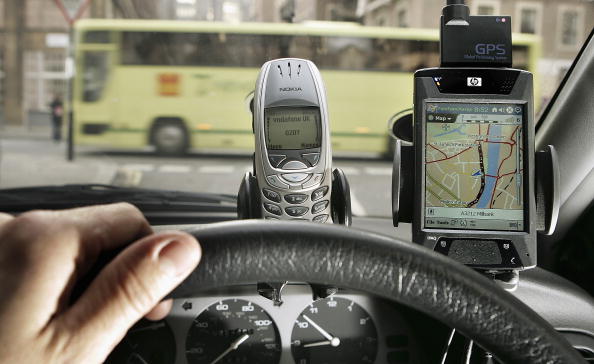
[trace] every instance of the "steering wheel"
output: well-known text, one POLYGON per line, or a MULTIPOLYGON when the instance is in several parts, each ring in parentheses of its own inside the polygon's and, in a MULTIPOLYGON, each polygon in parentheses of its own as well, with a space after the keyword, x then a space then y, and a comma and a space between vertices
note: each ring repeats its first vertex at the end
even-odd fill
POLYGON ((214 224, 188 231, 199 240, 203 249, 203 257, 199 267, 169 296, 175 298, 190 297, 201 291, 218 287, 263 282, 296 281, 330 285, 366 292, 400 303, 420 311, 454 328, 477 343, 504 363, 517 364, 585 363, 576 350, 541 317, 520 301, 486 278, 446 257, 419 246, 379 235, 338 226, 293 222, 274 222, 258 220, 249 220, 214 224))

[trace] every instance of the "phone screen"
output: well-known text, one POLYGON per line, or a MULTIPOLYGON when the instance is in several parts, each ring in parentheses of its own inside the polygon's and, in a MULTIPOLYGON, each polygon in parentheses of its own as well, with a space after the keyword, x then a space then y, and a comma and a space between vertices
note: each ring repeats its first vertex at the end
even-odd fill
POLYGON ((525 231, 524 197, 523 129, 524 107, 518 104, 432 103, 427 103, 425 111, 426 131, 425 160, 425 209, 424 228, 513 231, 525 231))
POLYGON ((269 150, 290 150, 319 148, 321 145, 321 121, 319 109, 314 107, 278 107, 266 109, 264 113, 266 145, 269 150))

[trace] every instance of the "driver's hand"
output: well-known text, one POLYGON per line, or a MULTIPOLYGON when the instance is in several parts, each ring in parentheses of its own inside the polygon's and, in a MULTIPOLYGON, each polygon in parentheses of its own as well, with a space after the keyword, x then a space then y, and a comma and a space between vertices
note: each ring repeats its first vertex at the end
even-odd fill
POLYGON ((159 320, 167 314, 171 306, 171 301, 158 303, 195 268, 202 253, 196 240, 188 234, 176 232, 154 234, 140 211, 129 204, 110 205, 59 211, 38 211, 25 213, 16 218, 0 213, 0 363, 102 363, 132 325, 144 316, 159 320), (128 245, 104 268, 75 302, 71 302, 72 287, 92 266, 101 252, 128 245))

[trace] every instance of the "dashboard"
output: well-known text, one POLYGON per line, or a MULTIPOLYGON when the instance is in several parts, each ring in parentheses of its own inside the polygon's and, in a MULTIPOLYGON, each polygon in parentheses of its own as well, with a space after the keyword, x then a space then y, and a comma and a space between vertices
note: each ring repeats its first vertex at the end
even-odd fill
POLYGON ((274 301, 259 294, 257 284, 222 289, 189 299, 174 300, 172 311, 164 320, 156 322, 141 321, 129 331, 126 337, 111 354, 106 363, 164 363, 187 364, 244 363, 271 364, 351 364, 377 363, 382 364, 430 363, 438 361, 441 350, 432 350, 431 354, 422 350, 430 341, 434 341, 432 348, 445 348, 449 328, 409 309, 374 296, 343 290, 325 298, 314 299, 312 287, 307 284, 289 283, 282 290, 282 304, 278 305, 274 301))
MULTIPOLYGON (((292 282, 282 289, 282 304, 278 305, 261 293, 257 284, 222 288, 202 292, 191 298, 174 300, 172 311, 164 320, 156 322, 142 320, 135 325, 107 359, 106 364, 218 364, 328 364, 341 363, 412 364, 441 363, 445 352, 456 353, 450 345, 452 330, 442 323, 411 308, 365 293, 339 289, 333 296, 314 300, 314 292, 320 292, 319 288, 304 283, 292 282)), ((562 334, 588 360, 594 362, 594 299, 572 283, 550 272, 536 268, 521 273, 518 288, 511 293, 538 313, 562 334)), ((355 217, 352 224, 357 228, 382 234, 406 241, 410 241, 410 229, 394 229, 389 219, 355 217)), ((155 231, 196 229, 196 225, 153 226, 155 231)))

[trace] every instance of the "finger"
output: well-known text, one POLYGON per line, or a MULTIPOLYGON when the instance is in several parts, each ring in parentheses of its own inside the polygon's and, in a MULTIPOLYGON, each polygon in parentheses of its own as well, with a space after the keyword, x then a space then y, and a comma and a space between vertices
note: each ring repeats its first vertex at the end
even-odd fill
MULTIPOLYGON (((115 255, 115 250, 132 242, 152 233, 151 227, 139 209, 129 203, 118 203, 112 204, 79 208, 54 212, 54 218, 57 224, 62 224, 76 231, 76 247, 70 252, 72 256, 62 258, 74 263, 74 270, 71 274, 58 300, 57 312, 67 307, 72 298, 71 293, 76 283, 81 277, 86 278, 89 271, 100 255, 103 255, 109 259, 115 255)), ((101 267, 94 269, 91 275, 96 275, 101 267)))
POLYGON ((160 320, 164 318, 168 315, 171 310, 173 301, 170 299, 163 301, 158 304, 147 314, 145 316, 148 320, 155 321, 160 320))
POLYGON ((2 225, 7 222, 15 218, 12 215, 4 213, 0 213, 0 225, 2 225))
POLYGON ((43 266, 55 269, 56 264, 47 264, 51 260, 62 262, 76 262, 78 268, 86 262, 92 262, 101 251, 111 250, 147 235, 152 232, 148 223, 140 211, 130 204, 121 203, 108 205, 88 207, 59 211, 33 211, 22 214, 3 225, 3 238, 7 244, 2 244, 13 257, 22 259, 21 267, 26 270, 28 264, 34 265, 41 271, 43 266))
POLYGON ((95 258, 100 252, 115 249, 152 233, 152 229, 141 211, 133 205, 126 203, 117 203, 114 204, 86 207, 55 212, 57 221, 63 221, 63 224, 69 224, 77 230, 80 242, 79 261, 83 261, 95 258))
POLYGON ((71 332, 75 341, 81 338, 77 344, 85 348, 84 352, 92 351, 91 357, 104 358, 122 338, 131 326, 150 311, 159 301, 182 281, 197 265, 201 254, 201 250, 195 238, 188 234, 171 232, 152 235, 141 240, 128 247, 107 265, 77 302, 63 315, 61 324, 67 325, 67 332, 71 332), (98 339, 106 345, 95 345, 98 339))
POLYGON ((15 218, 8 219, 3 215, 5 223, 1 225, 0 264, 4 273, 0 275, 0 297, 8 296, 19 297, 19 300, 0 300, 0 309, 18 312, 9 318, 15 322, 25 322, 32 327, 43 327, 55 316, 61 313, 67 307, 75 281, 92 266, 100 252, 124 245, 150 232, 150 226, 138 209, 128 204, 114 204, 102 206, 90 207, 59 211, 35 211, 24 213, 15 218), (28 310, 19 309, 23 302, 27 302, 28 310))

